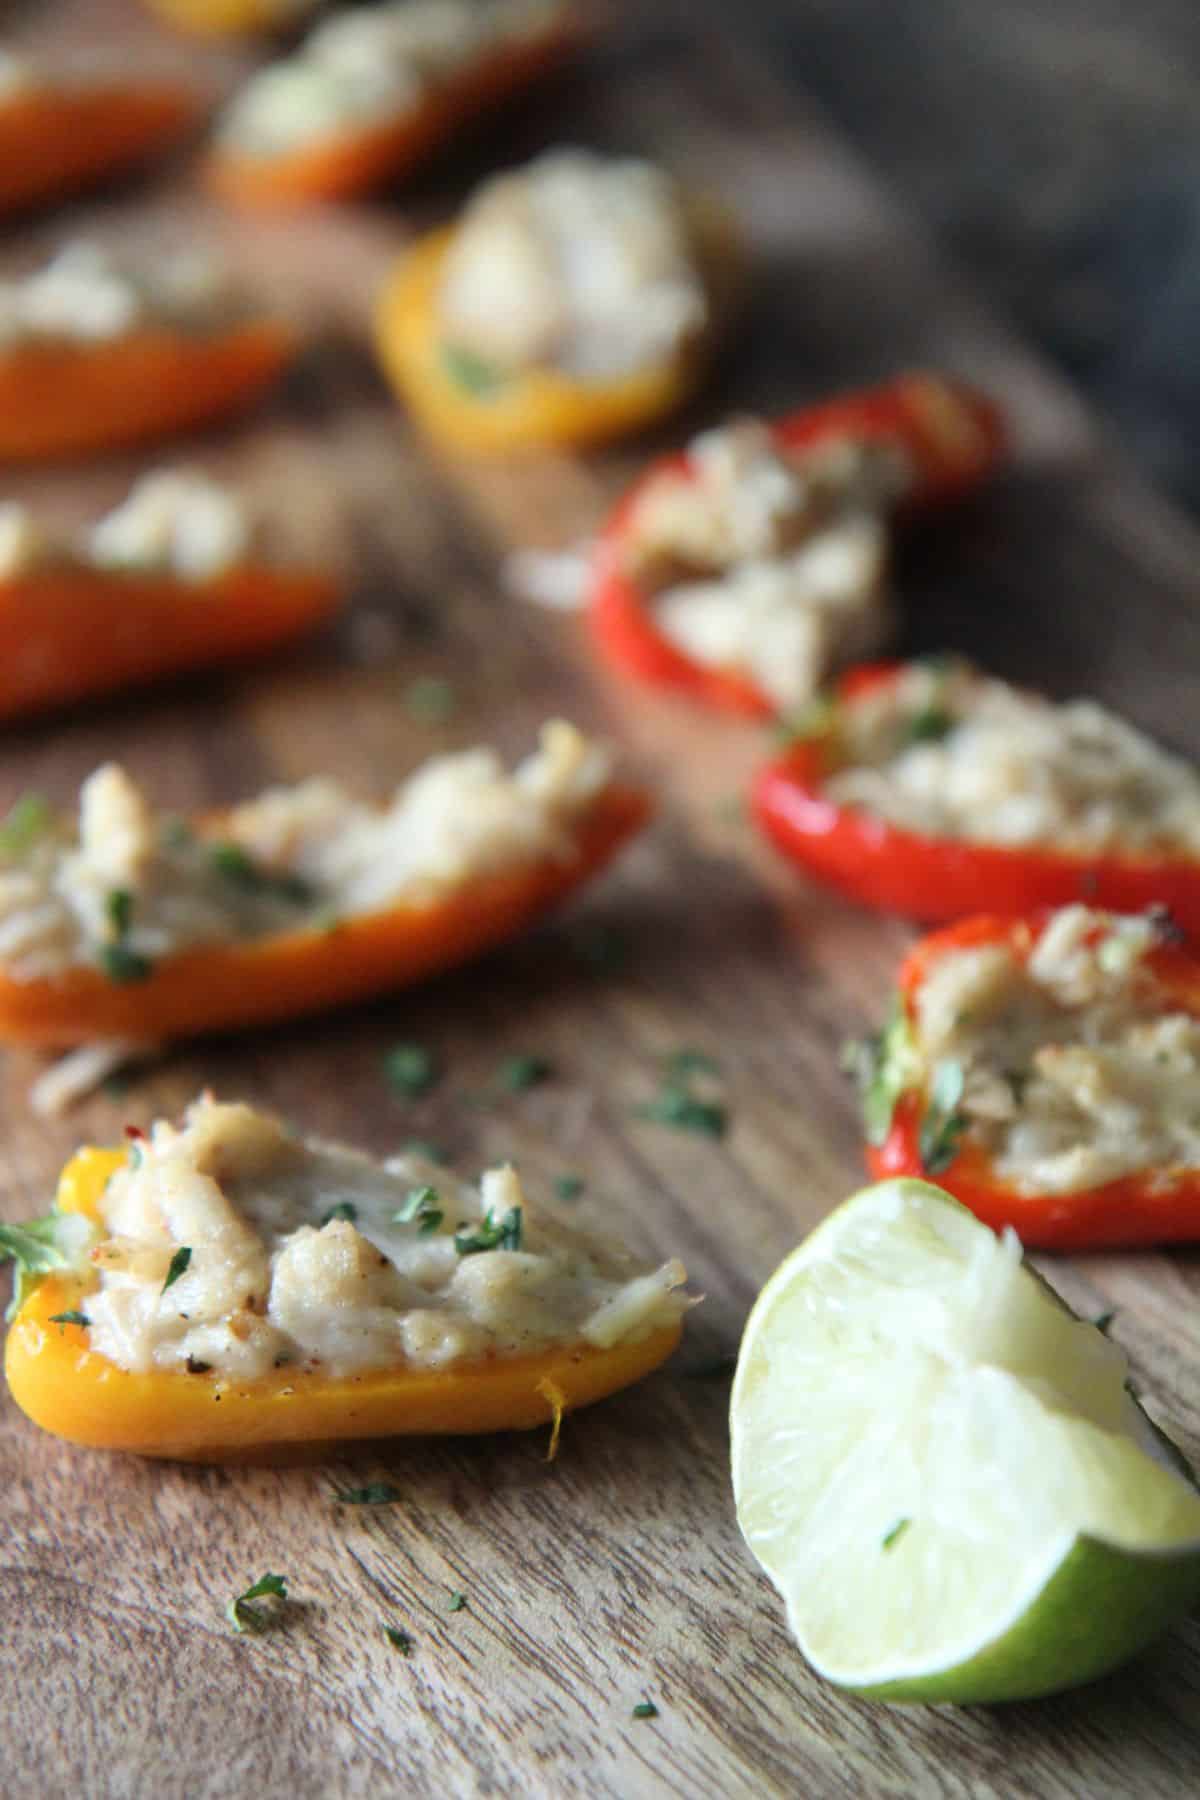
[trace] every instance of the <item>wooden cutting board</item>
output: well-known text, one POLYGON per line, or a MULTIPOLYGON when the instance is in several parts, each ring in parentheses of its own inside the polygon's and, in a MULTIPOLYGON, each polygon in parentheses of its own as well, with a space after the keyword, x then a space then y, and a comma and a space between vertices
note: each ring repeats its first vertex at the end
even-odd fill
MULTIPOLYGON (((639 1389, 568 1421, 552 1464, 544 1435, 384 1446, 349 1463, 256 1471, 157 1466, 76 1451, 39 1434, 6 1403, 0 1418, 0 1480, 7 1522, 0 1586, 7 1791, 15 1795, 494 1794, 1159 1797, 1196 1791, 1200 1637, 1188 1624, 1121 1675, 1059 1700, 998 1711, 887 1711, 838 1695, 807 1671, 736 1531, 727 1476, 726 1382, 703 1372, 735 1345, 752 1294, 783 1254, 861 1179, 854 1103, 836 1068, 840 1041, 878 1020, 907 931, 808 889, 759 848, 732 806, 763 747, 761 733, 625 687, 594 666, 580 625, 506 597, 497 571, 512 544, 565 545, 590 532, 643 453, 452 465, 414 439, 375 373, 363 333, 371 294, 389 257, 485 169, 562 139, 657 153, 741 210, 754 274, 740 333, 703 400, 662 442, 734 408, 780 408, 916 361, 956 368, 1005 400, 1019 444, 1014 469, 994 490, 904 545, 899 570, 911 647, 953 644, 1055 692, 1094 692, 1193 753, 1200 753, 1200 544, 1193 529, 1150 496, 1056 378, 955 284, 869 172, 699 4, 622 8, 579 71, 475 140, 401 201, 258 223, 218 216, 197 197, 188 160, 103 204, 47 219, 39 242, 84 228, 159 245, 201 235, 313 325, 321 340, 283 393, 244 425, 182 447, 271 506, 288 541, 336 559, 354 584, 349 618, 307 649, 228 679, 197 681, 5 734, 0 802, 33 785, 65 801, 99 759, 119 755, 167 806, 221 801, 318 769, 378 792, 428 752, 489 739, 520 752, 547 713, 564 712, 613 739, 662 796, 657 827, 568 918, 473 970, 371 1008, 173 1054, 116 1098, 100 1096, 50 1126, 27 1111, 33 1058, 7 1057, 0 1103, 3 1212, 15 1219, 44 1209, 67 1152, 179 1108, 204 1085, 274 1107, 306 1127, 386 1153, 413 1135, 442 1140, 469 1171, 512 1155, 538 1184, 565 1170, 587 1173, 579 1217, 620 1230, 647 1257, 681 1252, 704 1299, 673 1364, 639 1389), (720 1146, 634 1119, 668 1052, 684 1045, 719 1056, 733 1128, 720 1146), (276 1631, 238 1639, 223 1620, 224 1600, 268 1569, 287 1574, 294 1598, 276 1631), (429 1044, 448 1069, 436 1094, 405 1104, 385 1087, 379 1060, 398 1038, 429 1044), (477 1103, 503 1056, 528 1050, 551 1058, 555 1077, 529 1094, 477 1103), (458 704, 445 724, 421 724, 405 702, 414 679, 449 679, 458 704), (335 1483, 391 1481, 401 1501, 376 1509, 337 1506, 335 1483), (586 926, 628 945, 617 967, 591 967, 586 926), (389 1623, 416 1640, 406 1660, 382 1636, 389 1623)), ((1150 1407, 1192 1456, 1200 1449, 1200 1268, 1184 1252, 1044 1262, 1051 1279, 1085 1313, 1109 1309, 1150 1407)), ((176 56, 219 89, 238 74, 238 55, 180 47, 120 0, 68 0, 18 13, 31 42, 96 42, 176 56)), ((76 520, 115 500, 139 464, 115 459, 7 480, 8 491, 76 520)))

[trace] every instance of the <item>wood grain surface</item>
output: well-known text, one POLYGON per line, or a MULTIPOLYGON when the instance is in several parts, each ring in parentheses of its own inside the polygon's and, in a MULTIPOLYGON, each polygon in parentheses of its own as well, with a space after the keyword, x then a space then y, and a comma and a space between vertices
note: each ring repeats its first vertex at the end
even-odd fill
MULTIPOLYGON (((1019 439, 1016 467, 992 492, 905 544, 899 570, 912 645, 956 644, 1058 693, 1088 689, 1200 754, 1200 548, 1195 533, 1142 489, 1070 395, 950 278, 870 173, 699 4, 621 8, 578 72, 474 139, 402 200, 252 224, 215 214, 195 194, 186 157, 157 179, 9 238, 13 260, 77 228, 159 244, 201 236, 311 324, 320 341, 279 397, 244 425, 182 447, 274 508, 282 538, 335 557, 354 585, 349 617, 306 649, 230 678, 192 682, 5 734, 0 804, 31 784, 64 800, 99 759, 117 754, 171 807, 220 801, 319 769, 379 793, 430 750, 490 739, 519 752, 545 714, 559 710, 608 735, 662 795, 659 822, 593 895, 535 938, 414 994, 295 1028, 193 1047, 49 1126, 26 1109, 33 1058, 7 1057, 0 1099, 4 1215, 42 1211, 68 1151, 180 1107, 203 1085, 272 1106, 307 1127, 385 1153, 413 1135, 440 1139, 468 1170, 511 1154, 537 1185, 568 1169, 588 1176, 579 1216, 613 1223, 647 1257, 681 1253, 704 1300, 673 1363, 638 1389, 567 1421, 555 1463, 543 1435, 383 1446, 338 1466, 213 1470, 145 1464, 72 1450, 35 1431, 6 1403, 0 1417, 3 1790, 17 1796, 430 1795, 1094 1797, 1160 1800, 1197 1791, 1200 1633, 1189 1623, 1120 1675, 1060 1700, 996 1710, 884 1710, 838 1694, 807 1671, 736 1531, 727 1475, 726 1382, 703 1374, 736 1340, 754 1291, 784 1253, 861 1179, 854 1106, 836 1066, 840 1041, 878 1018, 907 932, 807 889, 754 843, 731 805, 764 745, 759 732, 626 687, 593 666, 580 624, 504 597, 498 560, 511 544, 564 545, 591 531, 644 452, 452 466, 414 439, 375 374, 363 334, 370 297, 389 256, 484 169, 562 138, 658 153, 742 210, 754 276, 743 325, 702 402, 662 440, 734 407, 778 407, 921 360, 956 368, 1005 398, 1019 439), (719 1055, 733 1128, 720 1145, 634 1119, 667 1052, 685 1044, 719 1055), (223 1619, 224 1600, 268 1569, 286 1573, 294 1596, 276 1630, 237 1638, 223 1619), (435 1047, 449 1072, 434 1095, 406 1104, 385 1088, 379 1059, 401 1037, 435 1047), (503 1055, 530 1049, 553 1059, 555 1078, 527 1094, 476 1104, 503 1055), (412 719, 404 692, 425 674, 452 681, 457 710, 437 728, 412 719), (402 1498, 376 1509, 337 1505, 335 1483, 387 1478, 402 1498), (598 927, 628 944, 621 966, 595 969, 585 951, 598 927), (390 1623, 415 1640, 407 1659, 383 1637, 390 1623)), ((1200 1449, 1200 1264, 1188 1251, 1043 1262, 1053 1282, 1083 1311, 1108 1309, 1151 1408, 1194 1457, 1200 1449)), ((181 51, 120 0, 69 0, 16 11, 28 37, 181 51)), ((115 459, 7 482, 68 520, 115 500, 138 465, 115 459)), ((186 48, 185 62, 218 90, 237 73, 236 56, 186 48)))

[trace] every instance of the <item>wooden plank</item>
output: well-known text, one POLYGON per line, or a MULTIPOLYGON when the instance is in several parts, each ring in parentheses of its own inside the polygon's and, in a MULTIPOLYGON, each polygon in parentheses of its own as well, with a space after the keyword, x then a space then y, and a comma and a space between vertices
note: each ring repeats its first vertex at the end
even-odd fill
MULTIPOLYGON (((739 337, 689 425, 731 406, 780 405, 920 359, 954 366, 1005 395, 1019 430, 1020 466, 998 489, 907 547, 901 568, 913 646, 952 641, 1057 691, 1086 686, 1200 753, 1196 534, 1143 491, 1062 387, 941 271, 915 229, 824 127, 693 5, 625 10, 581 72, 445 166, 407 203, 251 226, 211 214, 186 184, 123 194, 48 225, 214 235, 238 262, 329 334, 282 396, 242 428, 185 448, 276 501, 283 519, 353 571, 355 615, 312 647, 249 673, 188 684, 8 735, 4 795, 34 783, 64 798, 101 757, 118 754, 170 805, 219 800, 318 768, 373 790, 431 748, 493 738, 516 751, 551 709, 608 732, 662 791, 661 823, 562 924, 428 990, 296 1028, 178 1051, 116 1100, 101 1096, 49 1127, 25 1109, 30 1058, 9 1057, 0 1100, 5 1215, 39 1210, 69 1149, 180 1106, 205 1082, 381 1152, 418 1133, 444 1140, 468 1169, 511 1154, 539 1181, 567 1167, 589 1173, 581 1216, 610 1221, 649 1256, 680 1249, 705 1300, 676 1364, 634 1392, 570 1421, 552 1466, 542 1436, 383 1447, 353 1462, 354 1479, 391 1478, 404 1500, 379 1511, 336 1508, 330 1493, 352 1466, 214 1470, 148 1466, 69 1450, 34 1432, 7 1403, 0 1418, 0 1474, 10 1519, 0 1598, 8 1654, 0 1679, 12 1792, 181 1795, 375 1793, 662 1795, 1176 1796, 1193 1790, 1200 1639, 1189 1624, 1124 1674, 1073 1697, 997 1712, 887 1712, 838 1695, 807 1672, 736 1532, 727 1482, 726 1389, 695 1372, 736 1340, 750 1297, 782 1253, 859 1180, 857 1125, 835 1062, 840 1039, 878 1016, 905 931, 807 891, 754 843, 726 806, 761 751, 760 733, 633 692, 593 667, 580 627, 503 598, 496 559, 510 543, 564 543, 591 529, 642 453, 471 466, 434 457, 405 430, 361 344, 370 294, 390 253, 483 167, 561 137, 659 152, 744 210, 756 281, 739 337), (720 1050, 734 1127, 720 1147, 632 1120, 666 1050, 685 1043, 720 1050), (223 1599, 268 1567, 288 1573, 296 1599, 278 1632, 237 1640, 223 1623, 223 1599), (378 1058, 401 1035, 435 1044, 452 1074, 434 1096, 403 1106, 384 1090, 378 1058), (527 1048, 554 1058, 555 1081, 486 1108, 471 1104, 504 1054, 527 1048), (460 706, 446 727, 422 728, 403 709, 404 685, 423 672, 452 678, 460 706), (582 964, 574 934, 583 920, 626 932, 628 963, 602 975, 582 964), (407 1661, 385 1644, 383 1623, 401 1624, 418 1642, 407 1661), (661 1708, 654 1722, 629 1716, 644 1694, 661 1708)), ((1149 1254, 1053 1263, 1051 1277, 1082 1308, 1119 1307, 1115 1329, 1156 1412, 1194 1455, 1200 1447, 1194 1260, 1149 1254)), ((73 518, 116 496, 136 464, 122 458, 9 483, 73 518)), ((34 21, 58 41, 102 28, 111 44, 153 41, 141 15, 115 0, 63 2, 34 21)))

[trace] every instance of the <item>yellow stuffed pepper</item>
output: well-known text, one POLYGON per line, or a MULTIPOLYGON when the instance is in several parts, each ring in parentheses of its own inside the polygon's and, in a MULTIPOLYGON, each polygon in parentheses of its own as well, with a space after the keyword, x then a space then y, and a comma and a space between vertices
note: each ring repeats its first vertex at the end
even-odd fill
POLYGON ((675 1347, 687 1305, 682 1265, 636 1266, 611 1240, 593 1241, 530 1208, 514 1168, 490 1169, 475 1188, 413 1153, 380 1164, 341 1145, 295 1136, 269 1115, 204 1097, 177 1128, 160 1121, 146 1134, 131 1130, 125 1150, 82 1149, 62 1173, 54 1213, 29 1225, 0 1227, 0 1252, 16 1260, 19 1272, 4 1365, 14 1399, 36 1424, 75 1443, 151 1456, 216 1461, 275 1450, 405 1434, 451 1434, 534 1427, 622 1388, 655 1368, 675 1347))
POLYGON ((378 353, 395 390, 430 436, 456 450, 492 452, 605 442, 643 429, 684 402, 706 369, 736 286, 740 264, 732 221, 718 205, 687 197, 664 171, 637 159, 606 159, 585 151, 557 151, 483 184, 457 224, 431 233, 400 259, 384 285, 375 316, 378 353))

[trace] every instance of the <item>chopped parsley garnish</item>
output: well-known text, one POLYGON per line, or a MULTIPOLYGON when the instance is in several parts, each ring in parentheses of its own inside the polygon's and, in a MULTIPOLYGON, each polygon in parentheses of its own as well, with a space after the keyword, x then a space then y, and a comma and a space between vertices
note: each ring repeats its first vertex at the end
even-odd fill
POLYGON ((642 1700, 633 1707, 631 1717, 636 1720, 642 1720, 655 1718, 659 1716, 659 1709, 652 1701, 642 1700))
POLYGON ((456 694, 450 682, 439 677, 425 676, 416 679, 410 683, 404 693, 403 702, 406 712, 420 723, 435 724, 445 721, 453 714, 456 704, 456 694))
POLYGON ((490 1210, 478 1227, 460 1226, 454 1236, 454 1246, 460 1257, 498 1249, 521 1251, 523 1236, 522 1209, 518 1206, 509 1209, 499 1218, 490 1210))
POLYGON ((232 885, 245 892, 274 896, 298 906, 309 904, 314 899, 313 888, 302 878, 293 874, 281 874, 262 868, 241 845, 231 841, 219 841, 211 844, 208 849, 210 860, 215 870, 232 885))
POLYGON ((253 1603, 259 1600, 270 1597, 282 1601, 287 1599, 287 1580, 283 1575, 267 1573, 243 1592, 227 1601, 225 1610, 227 1619, 238 1633, 257 1633, 265 1630, 271 1615, 271 1609, 253 1603))
POLYGON ((16 856, 28 849, 49 827, 53 820, 52 810, 44 797, 34 792, 27 792, 18 798, 0 823, 0 855, 16 856))
POLYGON ((434 1142, 422 1139, 411 1139, 404 1145, 402 1155, 419 1158, 443 1166, 449 1162, 449 1156, 445 1148, 434 1142))
POLYGON ((462 1591, 451 1591, 448 1599, 447 1610, 451 1613, 456 1613, 468 1608, 467 1596, 462 1591))
POLYGON ((148 979, 152 972, 152 964, 149 959, 122 943, 112 943, 101 947, 99 957, 101 967, 109 980, 118 985, 134 984, 148 979))
POLYGON ((415 1641, 411 1635, 399 1627, 388 1625, 383 1628, 385 1637, 390 1645, 406 1657, 411 1656, 415 1648, 415 1641))
POLYGON ((358 1506, 374 1506, 391 1504, 400 1500, 402 1496, 399 1490, 387 1482, 378 1482, 355 1488, 334 1489, 334 1498, 339 1504, 358 1506))
POLYGON ((508 1092, 517 1093, 526 1091, 550 1078, 554 1071, 550 1060, 536 1054, 518 1054, 507 1058, 502 1062, 497 1075, 497 1084, 508 1092))
POLYGON ((509 378, 505 371, 463 347, 443 342, 440 348, 441 361, 445 373, 454 384, 477 397, 484 397, 506 384, 509 378))
POLYGON ((855 1078, 859 1092, 867 1138, 874 1145, 882 1144, 888 1135, 898 1099, 909 1085, 915 1072, 910 1030, 903 1004, 897 999, 887 1024, 882 1032, 847 1043, 842 1050, 841 1066, 855 1078))
POLYGON ((1099 1314, 1092 1322, 1095 1328, 1105 1335, 1109 1335, 1111 1325, 1116 1316, 1116 1310, 1112 1309, 1099 1314))
POLYGON ((358 1215, 358 1208, 350 1201, 341 1201, 330 1207, 321 1217, 319 1221, 321 1228, 334 1221, 356 1222, 358 1215))
POLYGON ((636 1108, 635 1116, 644 1120, 718 1139, 724 1137, 728 1124, 727 1110, 721 1103, 699 1099, 685 1085, 669 1082, 655 1099, 636 1108))
POLYGON ((950 734, 957 722, 945 708, 935 703, 931 703, 912 716, 908 725, 908 742, 912 744, 940 741, 950 734))
POLYGON ((579 1199, 585 1190, 586 1184, 583 1177, 572 1173, 565 1173, 557 1176, 554 1181, 554 1190, 558 1199, 564 1202, 571 1202, 579 1199))
POLYGON ((670 1053, 665 1065, 668 1076, 677 1079, 685 1079, 694 1074, 704 1074, 718 1077, 721 1072, 720 1063, 711 1054, 695 1048, 685 1047, 670 1053))
POLYGON ((161 1292, 165 1293, 170 1288, 184 1275, 190 1264, 192 1257, 192 1248, 187 1246, 181 1246, 172 1255, 165 1280, 161 1292))
POLYGON ((441 1069, 437 1059, 429 1050, 415 1043, 401 1043, 391 1048, 384 1056, 384 1072, 389 1085, 398 1093, 410 1098, 418 1098, 429 1092, 440 1079, 441 1069))
POLYGON ((42 1276, 55 1270, 72 1266, 92 1234, 86 1222, 77 1215, 52 1214, 20 1224, 0 1224, 0 1263, 10 1260, 14 1262, 16 1271, 12 1298, 6 1317, 12 1319, 42 1276))
POLYGON ((429 1184, 411 1189, 403 1204, 393 1215, 393 1223, 417 1223, 420 1235, 428 1235, 437 1230, 443 1222, 444 1215, 438 1190, 429 1184))
POLYGON ((935 1067, 927 1104, 918 1135, 918 1149, 922 1165, 928 1174, 940 1173, 953 1162, 958 1152, 959 1141, 966 1127, 966 1119, 958 1109, 964 1086, 964 1073, 961 1063, 951 1059, 943 1059, 935 1067))
POLYGON ((910 1517, 902 1517, 890 1528, 881 1541, 881 1548, 886 1551, 894 1545, 909 1527, 912 1521, 910 1517))
POLYGON ((113 889, 106 895, 105 906, 106 915, 117 939, 124 939, 128 934, 132 921, 134 901, 132 893, 126 889, 113 889))
POLYGON ((69 1324, 89 1329, 91 1321, 82 1311, 70 1309, 63 1312, 50 1316, 50 1322, 64 1326, 69 1324))
POLYGON ((629 957, 629 942, 627 934, 616 927, 603 924, 590 924, 579 927, 571 933, 569 940, 572 951, 578 961, 586 967, 599 973, 611 973, 623 968, 629 957))

